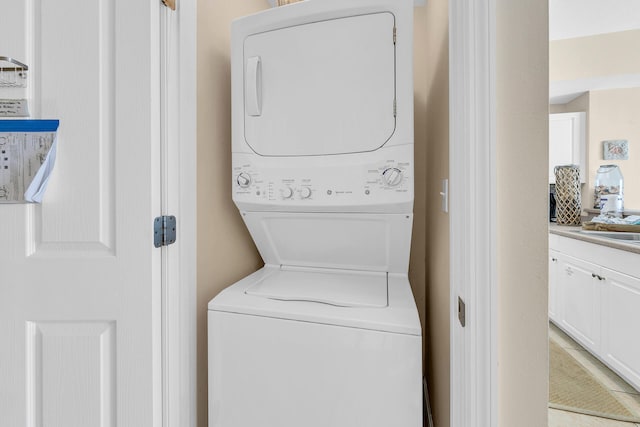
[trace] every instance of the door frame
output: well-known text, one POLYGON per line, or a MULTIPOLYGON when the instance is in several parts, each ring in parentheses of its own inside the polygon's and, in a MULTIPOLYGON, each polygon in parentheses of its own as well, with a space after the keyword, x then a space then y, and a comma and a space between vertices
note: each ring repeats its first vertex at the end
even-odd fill
POLYGON ((452 427, 497 427, 497 287, 496 258, 496 98, 495 55, 496 11, 495 0, 480 0, 469 2, 449 0, 450 112, 450 324, 451 398, 450 413, 452 427), (458 297, 466 303, 466 327, 462 327, 458 319, 458 297))
POLYGON ((161 390, 156 390, 161 398, 161 418, 157 425, 172 427, 195 427, 197 422, 196 411, 196 219, 196 140, 196 0, 177 0, 175 11, 161 5, 158 24, 160 36, 158 62, 160 70, 159 99, 160 147, 161 155, 162 195, 159 215, 175 215, 177 219, 177 243, 156 250, 162 250, 162 281, 160 322, 161 372, 161 390))

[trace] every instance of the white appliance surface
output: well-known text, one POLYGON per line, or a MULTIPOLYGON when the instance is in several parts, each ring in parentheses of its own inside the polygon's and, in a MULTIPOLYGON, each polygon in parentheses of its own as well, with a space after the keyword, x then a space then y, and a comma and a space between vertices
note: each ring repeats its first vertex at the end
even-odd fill
POLYGON ((406 273, 408 269, 412 223, 413 216, 406 214, 300 213, 272 212, 243 212, 243 218, 266 264, 331 268, 350 270, 364 270, 395 273, 406 273))
POLYGON ((232 25, 232 196, 265 263, 263 268, 223 290, 208 304, 209 374, 209 427, 356 427, 418 427, 422 425, 422 348, 421 325, 407 275, 410 251, 414 189, 413 128, 413 3, 409 0, 307 0, 238 19, 232 25))
POLYGON ((295 4, 268 10, 232 22, 232 52, 231 57, 232 89, 232 152, 237 153, 255 153, 265 156, 305 156, 367 152, 383 147, 413 143, 413 35, 412 8, 404 1, 374 0, 309 0, 295 4))
MULTIPOLYGON (((302 300, 290 300, 269 298, 266 292, 252 292, 252 288, 266 279, 268 283, 274 283, 292 271, 282 271, 280 266, 268 265, 224 290, 210 302, 208 307, 210 311, 220 311, 314 323, 333 325, 410 335, 421 336, 421 327, 411 289, 406 274, 388 274, 387 283, 387 305, 380 307, 371 307, 371 301, 381 301, 380 290, 375 291, 376 286, 380 289, 380 284, 374 280, 369 282, 372 287, 370 296, 365 290, 365 273, 348 272, 333 272, 329 274, 342 275, 341 280, 362 275, 354 282, 359 284, 342 294, 338 291, 327 293, 327 297, 350 302, 350 306, 340 306, 336 304, 308 301, 303 300, 318 295, 316 291, 292 290, 293 283, 289 282, 276 291, 282 296, 302 295, 302 300)), ((318 278, 318 274, 311 274, 311 280, 318 278)), ((300 274, 309 274, 301 270, 296 271, 300 274)), ((375 274, 371 277, 380 280, 375 274)))
POLYGON ((247 295, 254 295, 282 301, 302 301, 322 303, 342 307, 364 307, 379 308, 388 306, 387 289, 387 273, 363 271, 356 271, 328 269, 313 269, 298 267, 281 267, 279 271, 264 277, 246 290, 247 295))
POLYGON ((281 427, 422 427, 422 341, 420 335, 410 335, 347 327, 217 311, 208 311, 209 355, 209 405, 210 427, 247 427, 252 426, 281 427))
POLYGON ((383 12, 328 20, 274 30, 251 35, 244 40, 245 76, 245 140, 257 154, 268 156, 320 155, 372 151, 384 145, 395 130, 395 80, 393 31, 395 19, 392 13, 383 12))

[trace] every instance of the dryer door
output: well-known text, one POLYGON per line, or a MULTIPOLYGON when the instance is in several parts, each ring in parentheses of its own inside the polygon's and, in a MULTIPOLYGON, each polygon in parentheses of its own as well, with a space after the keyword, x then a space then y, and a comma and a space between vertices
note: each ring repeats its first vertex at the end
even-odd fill
POLYGON ((385 144, 395 130, 395 72, 394 15, 387 11, 310 23, 251 35, 244 40, 244 62, 245 140, 255 153, 266 156, 299 156, 353 153, 376 150, 385 144))

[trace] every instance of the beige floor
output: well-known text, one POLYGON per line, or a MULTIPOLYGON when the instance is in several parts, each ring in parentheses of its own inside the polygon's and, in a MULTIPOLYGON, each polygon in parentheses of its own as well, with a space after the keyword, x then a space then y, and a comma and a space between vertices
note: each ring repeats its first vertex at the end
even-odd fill
MULTIPOLYGON (((640 393, 628 384, 594 357, 577 343, 561 331, 554 325, 550 323, 549 333, 551 338, 556 340, 565 349, 603 384, 619 397, 620 400, 630 407, 640 409, 640 393)), ((549 427, 640 427, 640 424, 617 421, 559 410, 549 408, 549 427)))

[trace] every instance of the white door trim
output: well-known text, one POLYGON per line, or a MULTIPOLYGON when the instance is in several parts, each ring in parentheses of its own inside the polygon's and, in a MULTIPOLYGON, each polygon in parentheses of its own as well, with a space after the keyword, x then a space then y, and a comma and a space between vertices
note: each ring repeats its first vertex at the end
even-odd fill
POLYGON ((160 110, 161 126, 160 139, 163 175, 163 190, 160 215, 175 215, 177 219, 177 242, 162 249, 162 261, 163 267, 161 344, 162 350, 162 427, 195 427, 196 423, 196 168, 196 74, 196 0, 178 0, 175 12, 164 6, 160 16, 160 110))
POLYGON ((496 218, 496 148, 495 22, 495 0, 479 0, 471 2, 451 0, 449 4, 450 110, 450 251, 451 399, 450 414, 452 427, 497 427, 497 335, 496 218), (458 319, 458 296, 466 302, 466 327, 462 327, 458 319))

